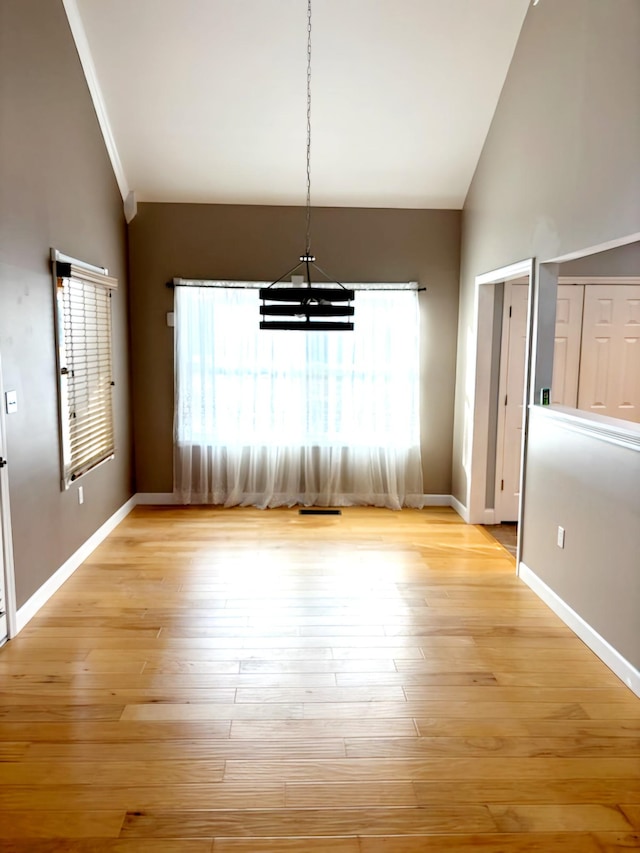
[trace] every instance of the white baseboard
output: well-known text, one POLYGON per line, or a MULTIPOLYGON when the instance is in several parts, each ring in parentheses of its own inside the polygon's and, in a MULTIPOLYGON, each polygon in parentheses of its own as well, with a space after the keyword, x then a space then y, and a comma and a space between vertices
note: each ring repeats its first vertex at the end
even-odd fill
POLYGON ((16 630, 14 636, 22 630, 41 608, 94 550, 131 511, 137 503, 135 495, 118 510, 67 560, 18 610, 16 616, 16 630))
POLYGON ((432 494, 423 494, 422 497, 424 502, 424 506, 428 507, 437 506, 441 506, 450 507, 452 499, 450 495, 432 494))
POLYGON ((169 493, 138 493, 136 496, 136 501, 137 505, 171 505, 179 503, 175 494, 171 492, 169 493))
MULTIPOLYGON (((174 493, 137 493, 136 500, 138 505, 168 505, 181 504, 174 493)), ((450 495, 438 494, 424 494, 422 497, 425 506, 444 506, 448 507, 452 506, 452 498, 450 495)))
POLYGON ((562 620, 636 695, 640 697, 640 672, 563 600, 525 564, 520 561, 519 568, 519 576, 562 620))
POLYGON ((469 512, 468 508, 463 505, 458 499, 453 496, 450 496, 450 505, 466 523, 469 523, 469 512))

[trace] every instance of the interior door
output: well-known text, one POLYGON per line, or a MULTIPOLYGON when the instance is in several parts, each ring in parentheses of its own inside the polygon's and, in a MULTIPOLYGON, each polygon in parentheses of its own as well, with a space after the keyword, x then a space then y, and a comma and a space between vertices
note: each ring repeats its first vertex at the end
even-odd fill
POLYGON ((580 358, 584 293, 584 285, 559 285, 557 299, 551 402, 573 408, 577 408, 578 383, 580 368, 580 358))
POLYGON ((9 491, 5 421, 5 398, 2 381, 1 361, 0 364, 0 646, 4 643, 8 636, 8 626, 15 632, 15 595, 13 581, 13 559, 9 502, 9 491))
POLYGON ((5 539, 3 530, 4 526, 4 512, 7 508, 3 504, 3 494, 6 494, 6 459, 3 437, 3 431, 0 427, 0 646, 6 641, 8 635, 7 624, 6 583, 5 570, 6 566, 5 551, 5 539))
POLYGON ((631 285, 590 285, 585 288, 584 312, 578 397, 578 408, 600 414, 640 423, 640 286, 631 285))
POLYGON ((496 521, 517 521, 519 508, 524 395, 526 356, 526 344, 529 284, 516 284, 506 283, 504 294, 503 323, 497 449, 496 521))

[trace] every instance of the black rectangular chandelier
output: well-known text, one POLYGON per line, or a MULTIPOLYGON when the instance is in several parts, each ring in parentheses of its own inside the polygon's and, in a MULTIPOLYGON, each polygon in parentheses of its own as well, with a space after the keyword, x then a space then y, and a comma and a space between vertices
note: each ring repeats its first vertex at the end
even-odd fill
POLYGON ((315 263, 315 257, 309 254, 300 257, 300 263, 268 287, 259 289, 260 307, 260 330, 345 331, 352 331, 354 327, 354 291, 345 287, 338 282, 334 282, 334 286, 316 286, 311 283, 310 269, 312 265, 325 275, 315 263), (279 286, 280 282, 304 264, 306 268, 306 286, 285 285, 279 286))
POLYGON ((260 330, 349 331, 354 330, 354 292, 329 276, 315 263, 315 257, 311 251, 310 227, 311 223, 311 6, 311 0, 307 0, 307 127, 306 152, 306 247, 297 264, 266 288, 260 289, 260 330), (282 282, 304 265, 306 274, 306 285, 301 287, 294 283, 282 282), (311 266, 320 272, 329 285, 319 286, 311 285, 311 266))

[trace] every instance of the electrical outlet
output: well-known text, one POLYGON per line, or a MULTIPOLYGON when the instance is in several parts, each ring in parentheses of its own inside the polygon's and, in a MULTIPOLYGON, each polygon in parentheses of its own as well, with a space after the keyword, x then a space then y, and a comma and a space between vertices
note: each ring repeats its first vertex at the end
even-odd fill
POLYGON ((84 498, 83 487, 79 485, 78 492, 78 501, 81 506, 84 502, 84 498))
POLYGON ((557 533, 557 544, 559 548, 563 549, 565 542, 565 530, 562 526, 558 526, 557 533))

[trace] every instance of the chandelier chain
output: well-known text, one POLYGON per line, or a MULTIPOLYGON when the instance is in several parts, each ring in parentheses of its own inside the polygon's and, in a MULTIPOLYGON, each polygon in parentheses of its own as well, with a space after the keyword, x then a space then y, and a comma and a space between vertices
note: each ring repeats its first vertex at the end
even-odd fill
POLYGON ((311 0, 308 0, 307 11, 307 115, 306 138, 306 179, 307 185, 306 208, 306 255, 309 256, 311 252, 310 240, 311 220, 311 33, 312 29, 311 12, 311 0))

